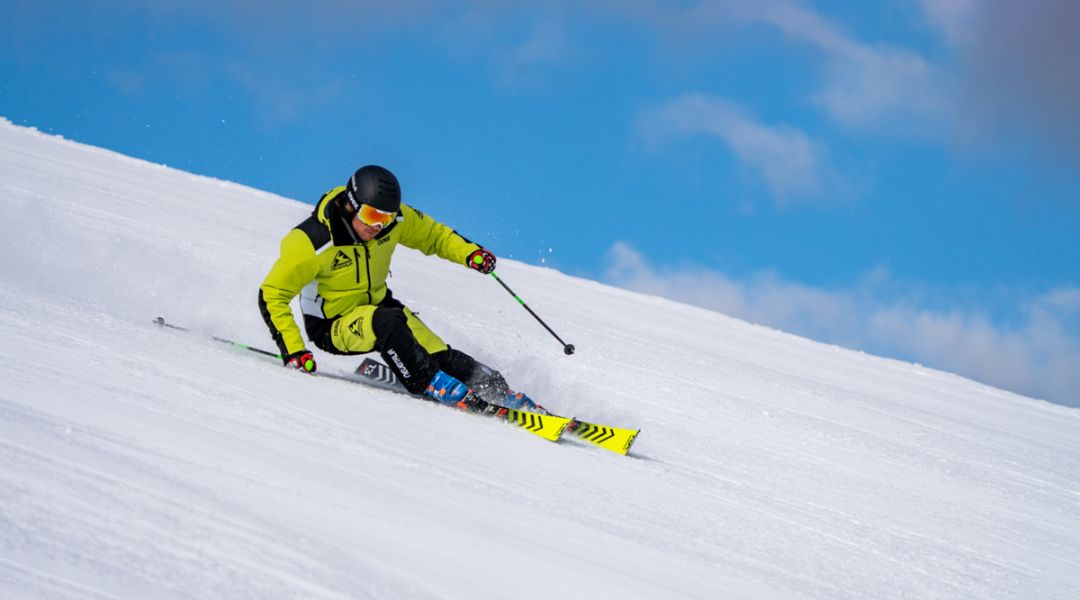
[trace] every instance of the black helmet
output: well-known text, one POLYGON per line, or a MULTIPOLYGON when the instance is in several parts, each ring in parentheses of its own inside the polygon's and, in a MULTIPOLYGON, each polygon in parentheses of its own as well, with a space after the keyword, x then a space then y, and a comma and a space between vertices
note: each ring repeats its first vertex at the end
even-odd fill
POLYGON ((388 170, 379 166, 369 165, 358 169, 350 179, 346 187, 347 198, 354 211, 358 211, 361 204, 366 204, 385 212, 398 212, 400 208, 401 196, 400 186, 396 177, 388 170))

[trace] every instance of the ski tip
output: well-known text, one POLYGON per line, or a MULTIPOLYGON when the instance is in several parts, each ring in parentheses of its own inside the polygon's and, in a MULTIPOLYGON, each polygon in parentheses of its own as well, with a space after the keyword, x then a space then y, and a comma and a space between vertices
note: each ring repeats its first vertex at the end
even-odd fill
POLYGON ((631 447, 636 440, 641 431, 639 428, 630 435, 628 437, 621 452, 620 453, 624 456, 628 454, 631 447))
POLYGON ((574 419, 573 423, 568 431, 576 437, 589 443, 621 455, 626 455, 640 432, 640 429, 625 429, 574 419))

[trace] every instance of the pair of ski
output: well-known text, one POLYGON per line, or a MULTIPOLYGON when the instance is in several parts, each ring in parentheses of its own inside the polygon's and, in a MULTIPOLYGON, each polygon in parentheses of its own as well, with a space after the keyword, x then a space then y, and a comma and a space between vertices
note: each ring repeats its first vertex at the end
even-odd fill
MULTIPOLYGON (((486 403, 471 407, 473 412, 502 419, 549 441, 559 441, 565 432, 591 444, 626 456, 640 431, 613 427, 555 415, 522 411, 486 403)), ((410 395, 390 368, 377 360, 366 358, 350 376, 319 371, 314 375, 370 385, 410 395)), ((231 340, 210 335, 211 340, 223 343, 267 357, 281 359, 280 355, 231 340)), ((191 332, 187 328, 166 322, 164 318, 159 316, 153 322, 160 327, 178 331, 191 332)))
MULTIPOLYGON (((481 405, 471 411, 484 415, 502 419, 549 441, 558 441, 566 433, 591 444, 622 455, 626 455, 640 431, 614 427, 546 413, 528 412, 481 402, 481 405)), ((365 358, 355 371, 353 377, 338 377, 402 393, 409 394, 388 366, 372 358, 365 358)))

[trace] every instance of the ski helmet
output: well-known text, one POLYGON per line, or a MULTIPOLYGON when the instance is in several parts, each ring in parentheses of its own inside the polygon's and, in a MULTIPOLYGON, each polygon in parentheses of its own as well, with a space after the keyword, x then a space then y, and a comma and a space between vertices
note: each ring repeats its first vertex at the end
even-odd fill
POLYGON ((366 204, 385 212, 396 212, 400 211, 401 194, 399 182, 395 176, 388 170, 382 167, 373 165, 367 165, 356 171, 350 179, 346 187, 347 200, 357 212, 361 204, 366 204))

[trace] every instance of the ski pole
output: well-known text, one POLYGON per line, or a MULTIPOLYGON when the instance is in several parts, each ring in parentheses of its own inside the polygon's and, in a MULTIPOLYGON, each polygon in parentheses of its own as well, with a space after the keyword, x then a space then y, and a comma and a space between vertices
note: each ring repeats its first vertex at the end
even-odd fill
MULTIPOLYGON (((214 336, 209 336, 211 340, 217 341, 223 343, 259 354, 279 359, 282 359, 281 355, 262 349, 253 347, 231 340, 214 336)), ((163 317, 158 316, 153 322, 159 326, 190 333, 189 329, 166 322, 163 317)))
POLYGON ((492 270, 491 276, 512 296, 557 340, 564 345, 564 353, 571 356, 575 350, 574 345, 565 343, 525 302, 492 270))

